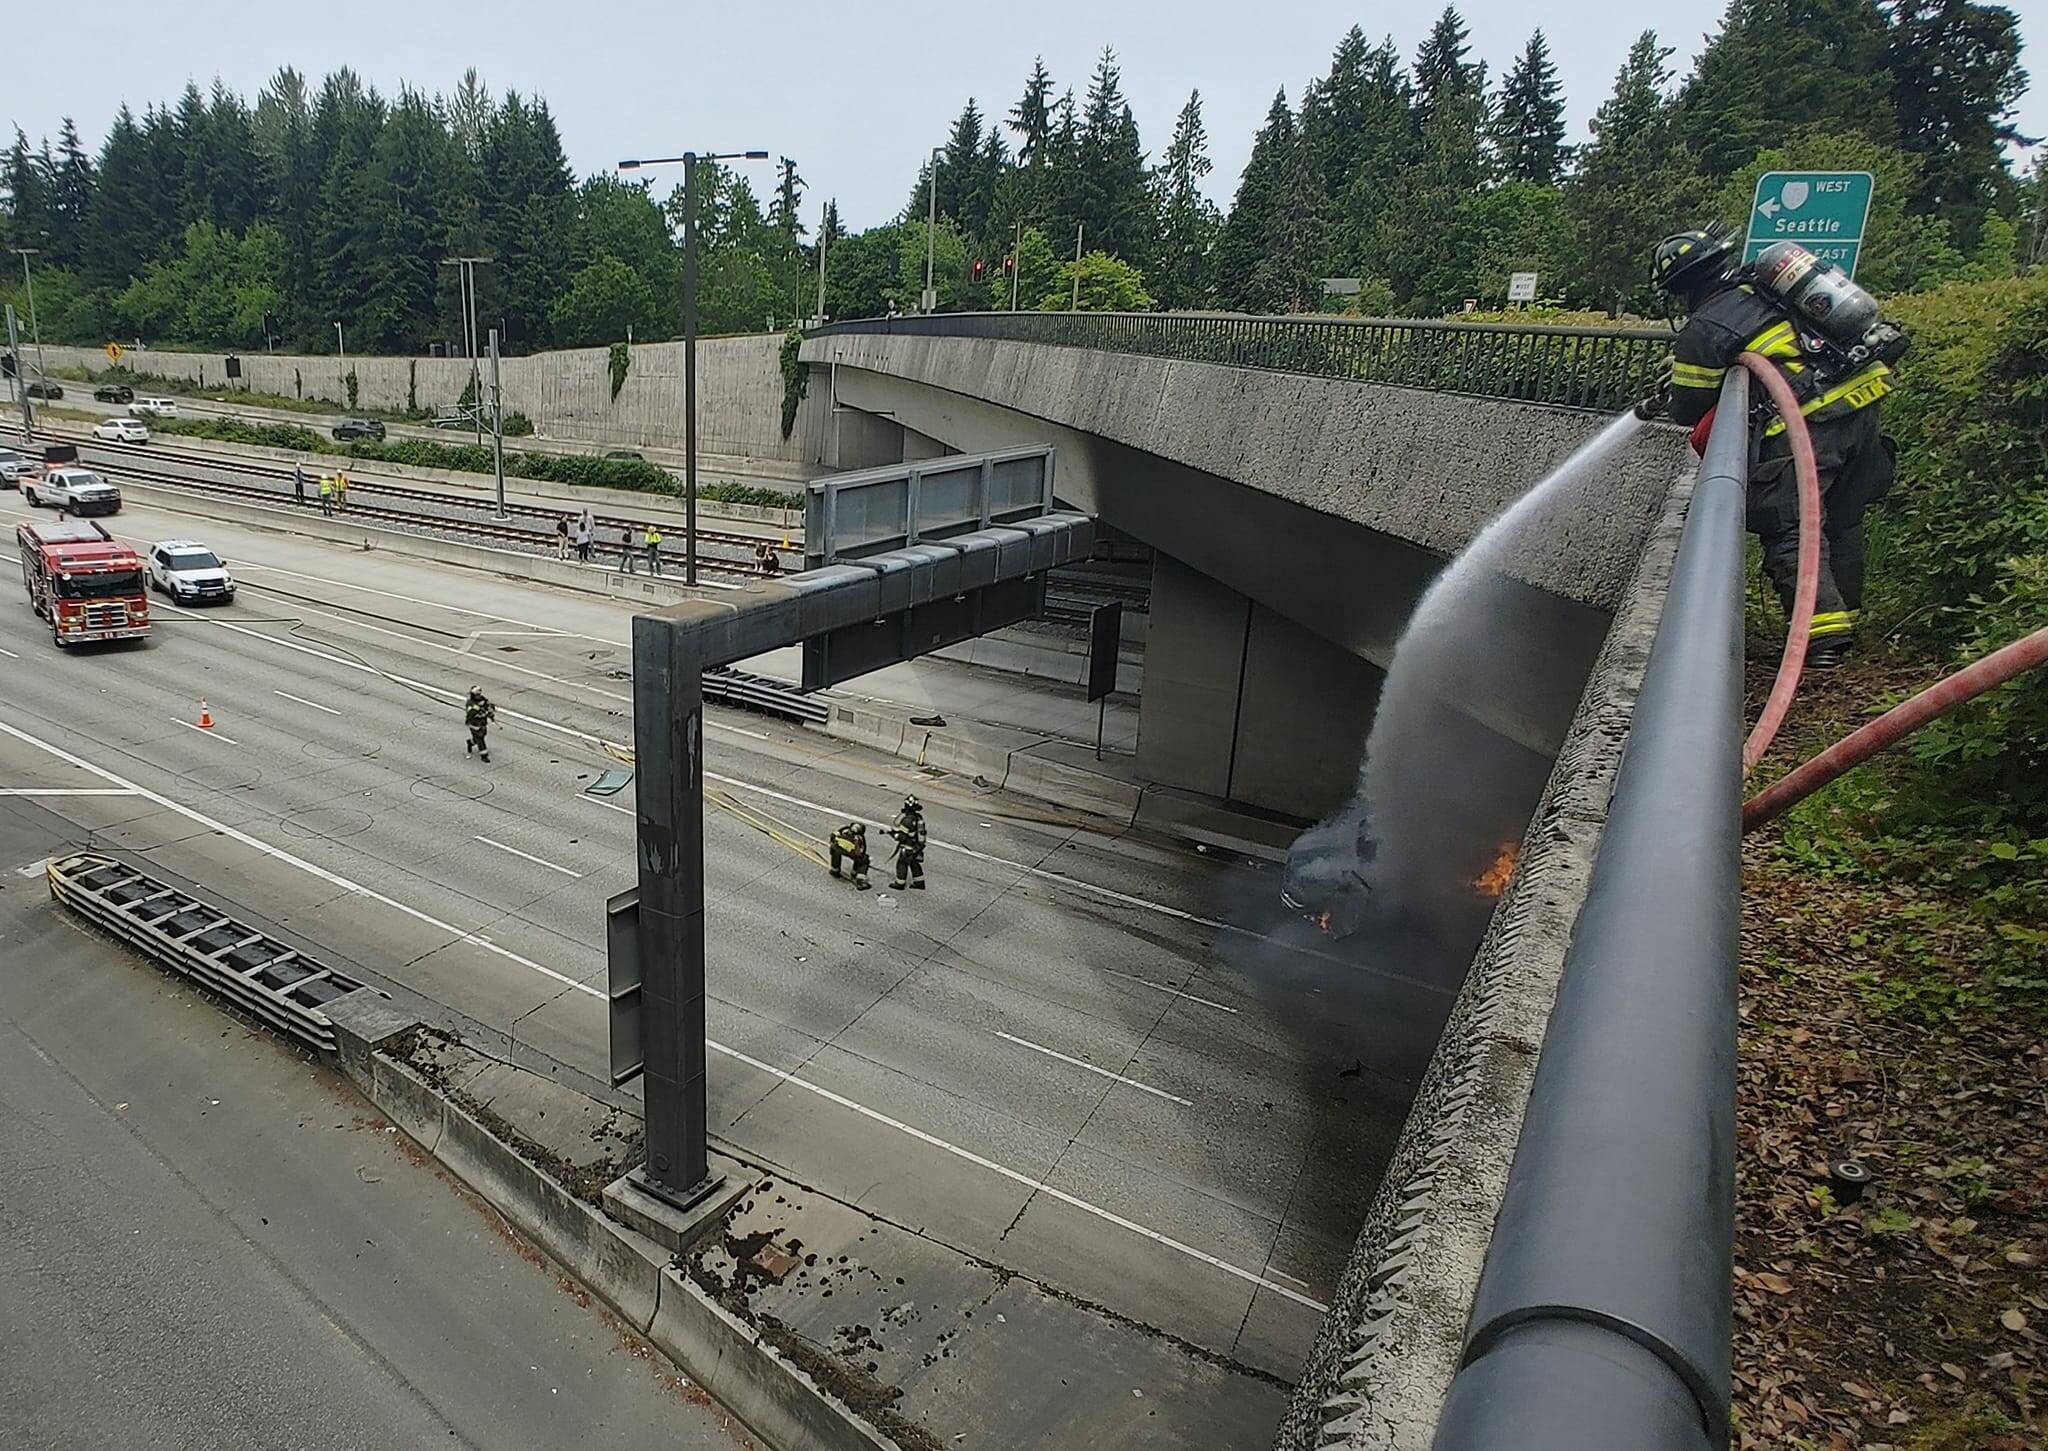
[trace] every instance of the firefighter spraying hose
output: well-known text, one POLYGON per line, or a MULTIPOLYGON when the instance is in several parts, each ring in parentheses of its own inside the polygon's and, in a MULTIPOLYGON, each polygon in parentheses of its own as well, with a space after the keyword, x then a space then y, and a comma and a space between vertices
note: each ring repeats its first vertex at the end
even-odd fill
MULTIPOLYGON (((1739 273, 1728 270, 1733 235, 1713 229, 1668 237, 1653 256, 1653 282, 1687 301, 1692 316, 1675 349, 1670 389, 1636 409, 1645 419, 1664 412, 1693 425, 1693 446, 1701 451, 1714 418, 1712 401, 1728 366, 1741 365, 1758 380, 1777 418, 1765 426, 1752 474, 1751 527, 1763 538, 1767 568, 1787 605, 1788 630, 1773 689, 1744 746, 1745 772, 1761 759, 1789 711, 1804 665, 1831 665, 1848 643, 1862 591, 1862 511, 1890 490, 1893 449, 1875 426, 1876 402, 1892 389, 1890 365, 1906 352, 1907 339, 1866 290, 1795 242, 1777 242, 1739 273), (1729 341, 1760 322, 1738 354, 1723 362, 1729 341), (1788 464, 1796 515, 1787 521, 1783 505, 1788 464), (1827 432, 1818 446, 1809 418, 1827 432)), ((1844 773, 1969 700, 2048 662, 2048 627, 2042 628, 1950 674, 1831 746, 1744 803, 1742 830, 1754 830, 1844 773)))

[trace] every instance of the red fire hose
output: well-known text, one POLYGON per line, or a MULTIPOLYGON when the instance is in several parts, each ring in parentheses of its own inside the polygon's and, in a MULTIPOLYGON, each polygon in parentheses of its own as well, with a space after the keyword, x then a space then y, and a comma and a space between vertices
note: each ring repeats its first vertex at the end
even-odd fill
POLYGON ((1750 799, 1743 808, 1742 827, 1745 832, 1764 824, 1809 794, 1953 708, 2048 661, 2048 625, 1956 671, 1847 736, 1750 799))
MULTIPOLYGON (((1828 748, 1744 803, 1742 831, 1752 831, 1878 752, 1887 749, 1925 724, 1976 696, 2048 662, 2048 626, 1958 670, 1828 748)), ((1799 488, 1800 532, 1795 589, 1786 641, 1770 695, 1744 746, 1745 773, 1763 756, 1785 719, 1797 689, 1808 644, 1818 581, 1822 507, 1816 458, 1809 431, 1789 383, 1775 365, 1759 355, 1745 351, 1738 360, 1760 382, 1786 426, 1799 488)))
POLYGON ((1777 366, 1754 352, 1743 352, 1738 360, 1764 388, 1785 426, 1791 447, 1799 494, 1799 540, 1795 589, 1786 639, 1772 690, 1744 746, 1743 765, 1746 773, 1762 758, 1789 712, 1800 678, 1809 641, 1818 583, 1822 506, 1816 458, 1809 431, 1794 391, 1777 366))

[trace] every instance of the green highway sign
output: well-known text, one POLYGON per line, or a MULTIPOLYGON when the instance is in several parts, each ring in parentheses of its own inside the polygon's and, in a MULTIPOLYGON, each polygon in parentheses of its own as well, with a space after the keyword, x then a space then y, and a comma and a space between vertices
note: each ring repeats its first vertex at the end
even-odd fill
POLYGON ((1744 262, 1753 261, 1769 244, 1784 240, 1796 241, 1853 277, 1862 242, 1873 189, 1873 179, 1869 172, 1776 172, 1766 172, 1757 182, 1748 225, 1744 262))

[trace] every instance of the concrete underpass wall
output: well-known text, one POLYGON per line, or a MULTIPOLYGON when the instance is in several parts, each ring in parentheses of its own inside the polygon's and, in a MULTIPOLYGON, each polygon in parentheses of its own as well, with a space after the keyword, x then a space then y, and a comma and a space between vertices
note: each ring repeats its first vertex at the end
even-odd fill
POLYGON ((1155 556, 1138 756, 1138 770, 1144 778, 1307 818, 1319 817, 1345 800, 1355 786, 1356 762, 1384 675, 1375 666, 1167 555, 1155 556))
MULTIPOLYGON (((634 345, 629 372, 615 400, 611 395, 609 348, 561 350, 501 360, 506 409, 524 413, 544 435, 632 446, 679 447, 682 439, 682 345, 670 342, 634 345)), ((827 411, 821 388, 801 404, 790 438, 781 435, 780 418, 784 387, 780 366, 781 333, 700 340, 698 354, 699 445, 710 454, 814 465, 822 455, 827 411)), ((459 400, 472 377, 469 359, 349 355, 345 365, 334 355, 272 355, 239 353, 246 385, 258 392, 323 399, 346 408, 346 372, 356 372, 360 407, 441 410, 459 400)), ((148 351, 126 353, 121 363, 130 369, 217 387, 226 386, 225 354, 148 351)), ((48 366, 104 371, 110 363, 101 349, 46 347, 48 366)), ((488 360, 481 365, 488 384, 488 360)))

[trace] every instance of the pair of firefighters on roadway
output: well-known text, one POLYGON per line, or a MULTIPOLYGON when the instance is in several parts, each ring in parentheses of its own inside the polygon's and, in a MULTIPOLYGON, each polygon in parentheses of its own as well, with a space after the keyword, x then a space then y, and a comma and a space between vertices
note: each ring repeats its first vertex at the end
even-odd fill
MULTIPOLYGON (((911 794, 904 798, 902 808, 888 833, 895 841, 893 886, 899 890, 925 888, 923 861, 929 837, 918 798, 911 794)), ((830 869, 833 878, 849 877, 858 890, 869 890, 870 857, 865 824, 854 819, 835 828, 829 837, 830 869)))
MULTIPOLYGON (((929 839, 920 801, 915 795, 906 795, 894 825, 887 830, 895 841, 893 886, 899 889, 925 889, 923 862, 929 839)), ((857 889, 868 890, 871 861, 864 824, 856 820, 845 823, 832 832, 829 841, 831 875, 836 878, 849 876, 857 889)), ((472 686, 463 706, 468 735, 465 754, 476 753, 489 762, 488 731, 495 718, 495 707, 480 686, 472 686)))
MULTIPOLYGON (((1743 352, 1755 352, 1776 364, 1799 398, 1815 450, 1823 502, 1819 579, 1805 664, 1820 669, 1836 664, 1851 646, 1865 582, 1865 511, 1888 495, 1894 480, 1896 447, 1880 429, 1879 401, 1894 388, 1890 367, 1878 359, 1832 367, 1824 351, 1809 347, 1794 319, 1735 266, 1740 240, 1731 232, 1715 228, 1678 233, 1659 242, 1652 255, 1651 279, 1688 317, 1674 344, 1668 391, 1662 407, 1675 422, 1695 425, 1695 447, 1701 447, 1727 371, 1743 352)), ((1772 414, 1752 445, 1746 523, 1761 543, 1765 571, 1789 614, 1797 578, 1799 523, 1798 484, 1785 422, 1772 414)))

